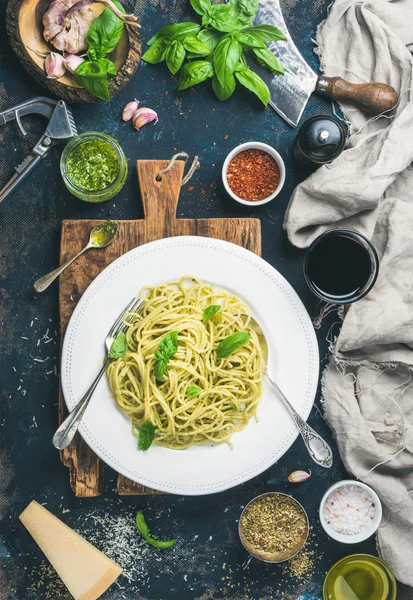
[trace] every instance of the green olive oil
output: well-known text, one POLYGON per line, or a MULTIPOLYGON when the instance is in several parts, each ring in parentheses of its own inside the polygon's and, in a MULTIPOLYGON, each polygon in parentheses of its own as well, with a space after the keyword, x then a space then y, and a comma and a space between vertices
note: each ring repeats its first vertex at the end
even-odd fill
POLYGON ((394 577, 385 563, 376 557, 368 555, 353 555, 345 558, 334 565, 327 575, 324 585, 324 600, 396 600, 396 583, 394 577))

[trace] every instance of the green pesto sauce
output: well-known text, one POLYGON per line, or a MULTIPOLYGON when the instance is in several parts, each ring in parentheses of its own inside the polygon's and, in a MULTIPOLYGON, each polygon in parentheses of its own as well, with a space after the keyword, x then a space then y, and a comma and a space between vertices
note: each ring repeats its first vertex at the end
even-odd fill
POLYGON ((90 139, 81 142, 72 149, 67 157, 66 166, 67 173, 73 183, 84 190, 91 191, 97 191, 107 188, 115 179, 119 170, 119 158, 115 150, 110 143, 100 139, 90 139))

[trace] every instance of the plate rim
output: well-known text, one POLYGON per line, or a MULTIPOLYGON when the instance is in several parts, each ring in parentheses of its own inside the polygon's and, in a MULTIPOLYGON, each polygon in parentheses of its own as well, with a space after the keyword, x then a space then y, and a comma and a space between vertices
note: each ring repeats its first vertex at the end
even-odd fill
MULTIPOLYGON (((67 389, 69 377, 67 356, 70 356, 70 339, 77 322, 88 305, 88 300, 93 298, 106 281, 132 260, 156 251, 170 244, 175 246, 206 245, 238 256, 251 263, 276 283, 289 298, 302 325, 309 350, 309 371, 305 395, 308 399, 302 417, 306 422, 313 407, 319 379, 319 350, 317 338, 308 313, 298 294, 282 274, 260 256, 243 247, 228 241, 202 236, 172 236, 143 244, 126 252, 106 266, 93 280, 80 298, 71 316, 66 328, 62 346, 61 361, 61 382, 63 397, 69 411, 75 406, 68 403, 67 389)), ((78 430, 85 442, 102 461, 119 473, 137 483, 163 492, 190 496, 211 494, 227 490, 260 475, 277 461, 287 452, 299 435, 297 428, 293 426, 271 452, 252 467, 233 477, 226 477, 215 482, 202 485, 167 483, 166 485, 143 475, 138 481, 135 474, 122 464, 106 450, 82 421, 78 430)))

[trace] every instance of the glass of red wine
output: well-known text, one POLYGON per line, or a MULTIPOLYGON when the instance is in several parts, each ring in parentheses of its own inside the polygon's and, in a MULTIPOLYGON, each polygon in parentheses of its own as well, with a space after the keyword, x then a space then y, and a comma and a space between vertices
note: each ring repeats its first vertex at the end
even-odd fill
POLYGON ((316 238, 308 249, 304 263, 304 273, 307 284, 314 294, 329 304, 345 304, 352 303, 364 297, 372 288, 377 280, 379 269, 379 261, 377 253, 371 242, 363 235, 355 231, 346 229, 333 229, 325 232, 316 238))

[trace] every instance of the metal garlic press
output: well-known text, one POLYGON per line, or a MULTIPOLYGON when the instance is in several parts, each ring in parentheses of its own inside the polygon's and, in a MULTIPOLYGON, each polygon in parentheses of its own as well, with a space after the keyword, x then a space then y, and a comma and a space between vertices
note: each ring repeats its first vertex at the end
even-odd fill
POLYGON ((22 163, 15 168, 16 173, 13 176, 0 192, 0 202, 14 190, 33 169, 48 152, 53 146, 59 143, 65 143, 77 135, 77 131, 73 116, 70 110, 65 102, 61 100, 54 100, 44 97, 36 97, 12 107, 4 111, 0 112, 0 126, 15 119, 23 135, 27 135, 21 121, 21 117, 31 114, 39 114, 45 116, 49 121, 48 125, 45 132, 34 147, 29 155, 24 159, 22 163))

